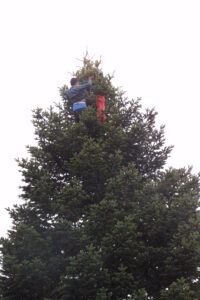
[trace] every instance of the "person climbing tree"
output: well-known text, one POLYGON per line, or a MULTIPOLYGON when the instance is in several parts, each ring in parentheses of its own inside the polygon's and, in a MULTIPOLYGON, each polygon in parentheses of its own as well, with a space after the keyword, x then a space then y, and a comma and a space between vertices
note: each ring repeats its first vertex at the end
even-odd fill
POLYGON ((101 95, 96 95, 96 101, 97 113, 97 117, 102 124, 107 118, 105 112, 105 96, 101 95))
POLYGON ((84 98, 84 94, 86 90, 90 90, 92 83, 92 77, 91 75, 88 79, 88 83, 82 84, 81 85, 78 79, 79 78, 72 78, 70 82, 71 86, 71 88, 64 91, 64 94, 65 96, 73 106, 73 110, 75 118, 75 122, 77 122, 77 124, 80 120, 80 115, 82 112, 82 111, 86 109, 87 105, 86 106, 86 101, 84 98))

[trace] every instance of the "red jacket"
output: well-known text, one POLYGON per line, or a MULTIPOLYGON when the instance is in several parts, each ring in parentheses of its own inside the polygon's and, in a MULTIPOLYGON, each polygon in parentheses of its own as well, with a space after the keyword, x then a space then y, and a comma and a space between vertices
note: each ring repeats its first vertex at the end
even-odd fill
POLYGON ((105 97, 101 95, 96 95, 96 99, 97 113, 97 117, 102 124, 107 118, 105 112, 105 97))

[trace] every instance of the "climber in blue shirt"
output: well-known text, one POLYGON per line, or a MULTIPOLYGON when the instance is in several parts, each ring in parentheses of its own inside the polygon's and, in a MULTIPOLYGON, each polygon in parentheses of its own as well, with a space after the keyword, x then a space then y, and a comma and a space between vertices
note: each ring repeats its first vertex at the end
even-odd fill
POLYGON ((75 122, 79 122, 80 118, 80 113, 81 115, 82 111, 86 109, 87 105, 86 106, 86 101, 84 98, 85 91, 90 89, 90 88, 92 84, 92 76, 88 78, 88 83, 82 84, 80 84, 79 80, 76 78, 72 78, 70 82, 71 86, 71 88, 64 91, 64 95, 69 101, 73 106, 73 109, 75 117, 75 122))

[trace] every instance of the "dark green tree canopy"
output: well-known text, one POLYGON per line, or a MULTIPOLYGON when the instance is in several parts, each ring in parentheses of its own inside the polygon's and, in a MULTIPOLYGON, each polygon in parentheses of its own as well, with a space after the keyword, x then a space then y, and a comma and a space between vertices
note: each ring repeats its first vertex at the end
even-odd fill
POLYGON ((199 299, 199 277, 198 266, 200 266, 200 222, 198 210, 199 202, 199 177, 192 174, 191 169, 163 169, 172 147, 165 146, 164 127, 156 128, 155 123, 156 112, 152 109, 144 110, 141 106, 141 99, 129 100, 123 91, 112 86, 112 76, 103 74, 100 61, 92 61, 86 56, 83 60, 83 66, 74 74, 82 82, 86 82, 89 75, 94 77, 91 93, 86 94, 88 106, 81 116, 80 122, 75 124, 72 108, 64 97, 65 85, 60 90, 62 101, 47 110, 37 108, 33 114, 33 122, 37 146, 28 146, 30 158, 17 160, 23 180, 21 198, 24 203, 8 209, 14 225, 6 238, 1 238, 2 268, 0 279, 0 291, 4 300, 72 300, 135 299, 139 300, 156 299, 199 299), (97 93, 106 97, 106 107, 107 121, 102 124, 97 119, 95 101, 97 93))

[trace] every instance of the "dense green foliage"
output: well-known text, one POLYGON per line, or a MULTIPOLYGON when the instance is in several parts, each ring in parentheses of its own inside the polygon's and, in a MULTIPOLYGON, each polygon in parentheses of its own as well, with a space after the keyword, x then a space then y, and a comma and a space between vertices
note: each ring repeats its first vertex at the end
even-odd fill
POLYGON ((65 100, 60 104, 46 111, 39 108, 34 111, 33 121, 37 143, 35 147, 28 147, 30 158, 18 160, 23 180, 21 197, 24 203, 9 210, 14 225, 7 238, 1 238, 2 270, 0 281, 0 288, 3 300, 74 300, 133 299, 137 300, 158 299, 164 300, 171 299, 199 299, 199 273, 197 269, 200 264, 200 219, 197 211, 199 198, 199 178, 191 173, 191 169, 162 169, 172 148, 164 146, 164 128, 156 129, 155 124, 155 110, 142 110, 139 99, 129 101, 122 91, 112 86, 112 76, 103 74, 98 61, 92 62, 86 57, 83 62, 83 67, 75 74, 84 82, 90 74, 94 76, 94 82, 91 93, 87 95, 88 108, 82 115, 80 123, 75 124, 71 108, 65 100), (107 121, 101 125, 96 117, 95 106, 95 94, 103 94, 106 98, 107 121))

